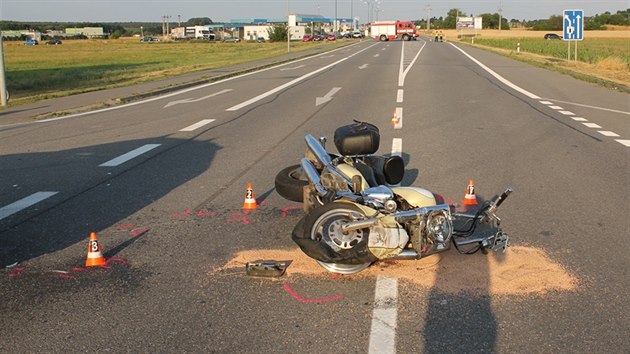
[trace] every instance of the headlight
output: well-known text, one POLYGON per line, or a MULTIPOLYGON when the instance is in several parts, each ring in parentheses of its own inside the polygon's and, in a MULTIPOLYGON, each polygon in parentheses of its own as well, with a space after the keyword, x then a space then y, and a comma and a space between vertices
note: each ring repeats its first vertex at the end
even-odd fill
POLYGON ((445 244, 451 237, 453 228, 451 219, 450 214, 446 211, 434 211, 429 214, 427 218, 426 224, 426 228, 429 238, 439 243, 445 244))

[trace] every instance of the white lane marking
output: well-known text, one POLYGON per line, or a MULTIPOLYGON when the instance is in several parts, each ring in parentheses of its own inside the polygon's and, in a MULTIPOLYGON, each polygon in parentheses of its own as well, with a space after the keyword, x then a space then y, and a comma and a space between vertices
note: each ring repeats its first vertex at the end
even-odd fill
POLYGON ((368 66, 368 64, 364 64, 358 67, 358 68, 362 70, 363 69, 367 68, 368 66))
POLYGON ((215 121, 215 119, 204 119, 194 124, 179 130, 186 132, 193 131, 199 128, 215 121))
POLYGON ((402 89, 398 89, 397 94, 397 103, 403 103, 404 90, 402 89))
POLYGON ((196 99, 188 98, 190 99, 185 99, 174 101, 172 101, 166 104, 163 108, 167 108, 178 104, 195 103, 210 98, 226 93, 232 91, 232 89, 224 89, 224 90, 196 99))
POLYGON ((541 104, 547 105, 551 105, 554 103, 547 101, 540 101, 541 104))
POLYGON ((549 108, 557 110, 563 110, 564 108, 559 106, 555 106, 556 105, 552 106, 549 106, 549 108))
POLYGON ((626 140, 616 139, 616 141, 623 145, 624 145, 628 147, 630 147, 630 140, 626 140))
POLYGON ((113 167, 118 166, 140 155, 160 146, 162 144, 147 144, 143 146, 129 152, 111 160, 99 165, 101 167, 113 167))
POLYGON ((471 56, 463 50, 453 44, 449 42, 449 44, 458 50, 478 65, 497 79, 509 87, 523 94, 532 99, 540 100, 540 97, 516 85, 504 78, 500 75, 492 70, 476 59, 471 56))
POLYGON ((385 51, 386 49, 387 48, 383 48, 382 51, 385 51))
POLYGON ((378 44, 376 43, 359 51, 355 53, 330 64, 319 69, 309 73, 301 76, 293 80, 261 94, 235 106, 226 109, 226 111, 236 111, 250 105, 287 88, 310 77, 341 63, 358 54, 378 44))
POLYGON ((403 125, 403 108, 401 107, 396 107, 394 114, 394 119, 395 123, 394 125, 394 129, 402 129, 403 125))
POLYGON ((380 56, 378 55, 380 54, 375 54, 374 56, 375 58, 380 56))
POLYGON ((342 88, 338 87, 333 87, 327 94, 322 97, 316 97, 316 106, 326 103, 332 100, 333 98, 332 96, 336 94, 342 88))
POLYGON ((374 304, 368 353, 373 354, 387 354, 396 352, 396 341, 397 309, 398 285, 397 279, 379 276, 376 282, 374 304))
POLYGON ((424 42, 422 46, 414 58, 404 71, 405 72, 402 71, 404 56, 404 45, 405 41, 403 41, 400 70, 398 86, 400 87, 404 86, 404 81, 406 76, 417 60, 419 56, 424 48, 427 42, 424 42))
POLYGON ((573 120, 581 122, 585 122, 589 120, 586 119, 581 117, 572 117, 573 120))
POLYGON ((608 137, 619 137, 619 135, 611 131, 597 131, 601 134, 608 137))
POLYGON ((334 57, 336 55, 328 55, 326 56, 322 56, 319 58, 325 58, 325 59, 334 57))
POLYGON ((31 195, 1 208, 0 209, 0 220, 1 220, 20 211, 44 200, 58 193, 59 192, 38 192, 31 195))
POLYGON ((402 158, 402 139, 400 138, 394 138, 392 142, 392 149, 391 154, 394 156, 401 156, 402 158))
MULTIPOLYGON (((189 92, 220 84, 233 80, 245 77, 281 67, 303 61, 318 58, 327 53, 323 53, 300 59, 287 63, 280 64, 270 67, 231 77, 217 81, 188 88, 177 91, 167 94, 150 98, 148 99, 102 109, 74 114, 53 118, 24 123, 19 123, 7 125, 3 125, 3 127, 12 126, 17 126, 42 123, 62 120, 111 111, 138 105, 155 101, 175 96, 189 92)), ((360 44, 360 41, 355 44, 351 44, 350 46, 354 46, 360 44)), ((341 49, 334 49, 332 53, 341 49)), ((375 43, 367 48, 377 45, 375 43)), ((355 55, 363 51, 362 49, 360 52, 355 53, 355 55)))
POLYGON ((602 127, 597 124, 593 123, 581 123, 584 125, 590 128, 601 129, 602 127))
POLYGON ((280 69, 280 71, 284 71, 295 70, 306 66, 304 65, 300 65, 296 67, 286 68, 280 69))
POLYGON ((558 112, 564 115, 571 116, 572 116, 576 114, 570 111, 560 111, 558 112))
POLYGON ((554 98, 554 101, 561 103, 583 107, 592 109, 605 111, 622 114, 626 115, 630 115, 630 112, 611 109, 596 106, 588 105, 577 103, 565 101, 555 100, 554 98))

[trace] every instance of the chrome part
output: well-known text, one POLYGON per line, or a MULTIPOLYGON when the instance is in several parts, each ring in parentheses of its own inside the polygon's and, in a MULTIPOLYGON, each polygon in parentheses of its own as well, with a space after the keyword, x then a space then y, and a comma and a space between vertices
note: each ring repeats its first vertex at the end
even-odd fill
POLYGON ((368 248, 373 255, 379 259, 387 259, 398 254, 404 250, 409 241, 409 236, 404 228, 400 227, 385 227, 378 224, 369 228, 368 244, 368 248))
POLYGON ((508 233, 502 232, 504 231, 499 230, 494 237, 494 246, 492 247, 493 251, 500 253, 505 253, 506 249, 510 246, 509 242, 509 238, 507 234, 508 233))
POLYGON ((366 263, 353 265, 349 264, 328 263, 316 260, 319 265, 328 271, 334 273, 343 274, 347 275, 356 273, 361 271, 367 268, 371 263, 366 263))
POLYGON ((422 220, 425 216, 432 212, 437 211, 442 211, 446 213, 450 216, 450 207, 446 204, 440 204, 433 206, 427 206, 405 211, 400 211, 392 214, 396 221, 402 224, 409 222, 422 220))
POLYGON ((319 137, 319 141, 323 148, 325 149, 325 146, 327 142, 327 137, 323 135, 319 137))
POLYGON ((385 202, 383 206, 386 212, 387 211, 388 213, 392 213, 396 211, 397 209, 397 203, 393 200, 389 200, 385 202))
POLYGON ((355 211, 342 208, 338 208, 326 212, 319 217, 315 222, 311 232, 311 239, 324 242, 334 251, 338 251, 351 249, 368 236, 359 228, 353 230, 345 231, 342 230, 343 226, 351 220, 355 220, 361 216, 355 211))
POLYGON ((382 185, 370 188, 369 188, 361 192, 366 204, 374 207, 378 209, 384 208, 384 204, 388 201, 393 200, 394 196, 393 192, 390 187, 385 186, 382 185))
POLYGON ((377 218, 371 218, 367 219, 359 220, 355 221, 346 223, 341 227, 341 231, 344 232, 348 232, 360 229, 368 228, 372 226, 378 222, 380 220, 377 218))
POLYGON ((323 147, 321 143, 310 134, 305 135, 305 140, 308 147, 313 153, 318 161, 323 165, 328 166, 332 164, 332 160, 326 151, 323 147))
POLYGON ((405 249, 397 255, 386 258, 386 260, 411 260, 420 259, 422 256, 414 250, 410 249, 405 249))
POLYGON ((426 224, 426 228, 428 232, 430 237, 436 241, 441 244, 445 244, 449 240, 452 235, 453 231, 453 227, 450 215, 444 211, 434 211, 429 214, 427 218, 426 224))
POLYGON ((327 189, 321 184, 321 180, 317 171, 310 161, 305 158, 301 158, 301 166, 310 182, 315 188, 317 192, 320 196, 324 196, 328 193, 328 189, 327 189))

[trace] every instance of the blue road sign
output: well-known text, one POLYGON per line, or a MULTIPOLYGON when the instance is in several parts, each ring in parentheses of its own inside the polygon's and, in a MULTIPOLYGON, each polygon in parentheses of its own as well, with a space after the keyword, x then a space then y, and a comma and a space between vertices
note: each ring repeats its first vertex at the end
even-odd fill
POLYGON ((584 10, 563 10, 563 40, 574 41, 579 40, 583 40, 584 16, 584 10))

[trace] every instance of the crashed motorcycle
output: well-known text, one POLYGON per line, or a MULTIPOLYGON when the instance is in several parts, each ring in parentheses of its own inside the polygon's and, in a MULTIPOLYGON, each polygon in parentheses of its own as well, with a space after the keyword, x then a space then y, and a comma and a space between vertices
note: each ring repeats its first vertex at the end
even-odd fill
POLYGON ((374 155, 379 146, 380 135, 377 127, 367 122, 356 122, 339 128, 334 132, 334 142, 339 154, 328 153, 325 148, 326 138, 317 139, 310 134, 305 136, 306 152, 299 165, 289 166, 278 173, 275 180, 276 191, 284 198, 303 203, 306 214, 293 229, 292 238, 306 255, 314 259, 324 268, 332 273, 349 274, 360 272, 377 260, 403 260, 416 259, 448 250, 453 244, 460 253, 470 254, 480 250, 485 253, 490 250, 504 253, 509 244, 508 236, 499 226, 501 221, 495 212, 513 190, 509 187, 501 194, 484 203, 475 211, 457 211, 454 206, 445 204, 443 197, 422 188, 399 185, 404 176, 404 160, 399 156, 386 156, 374 155))

